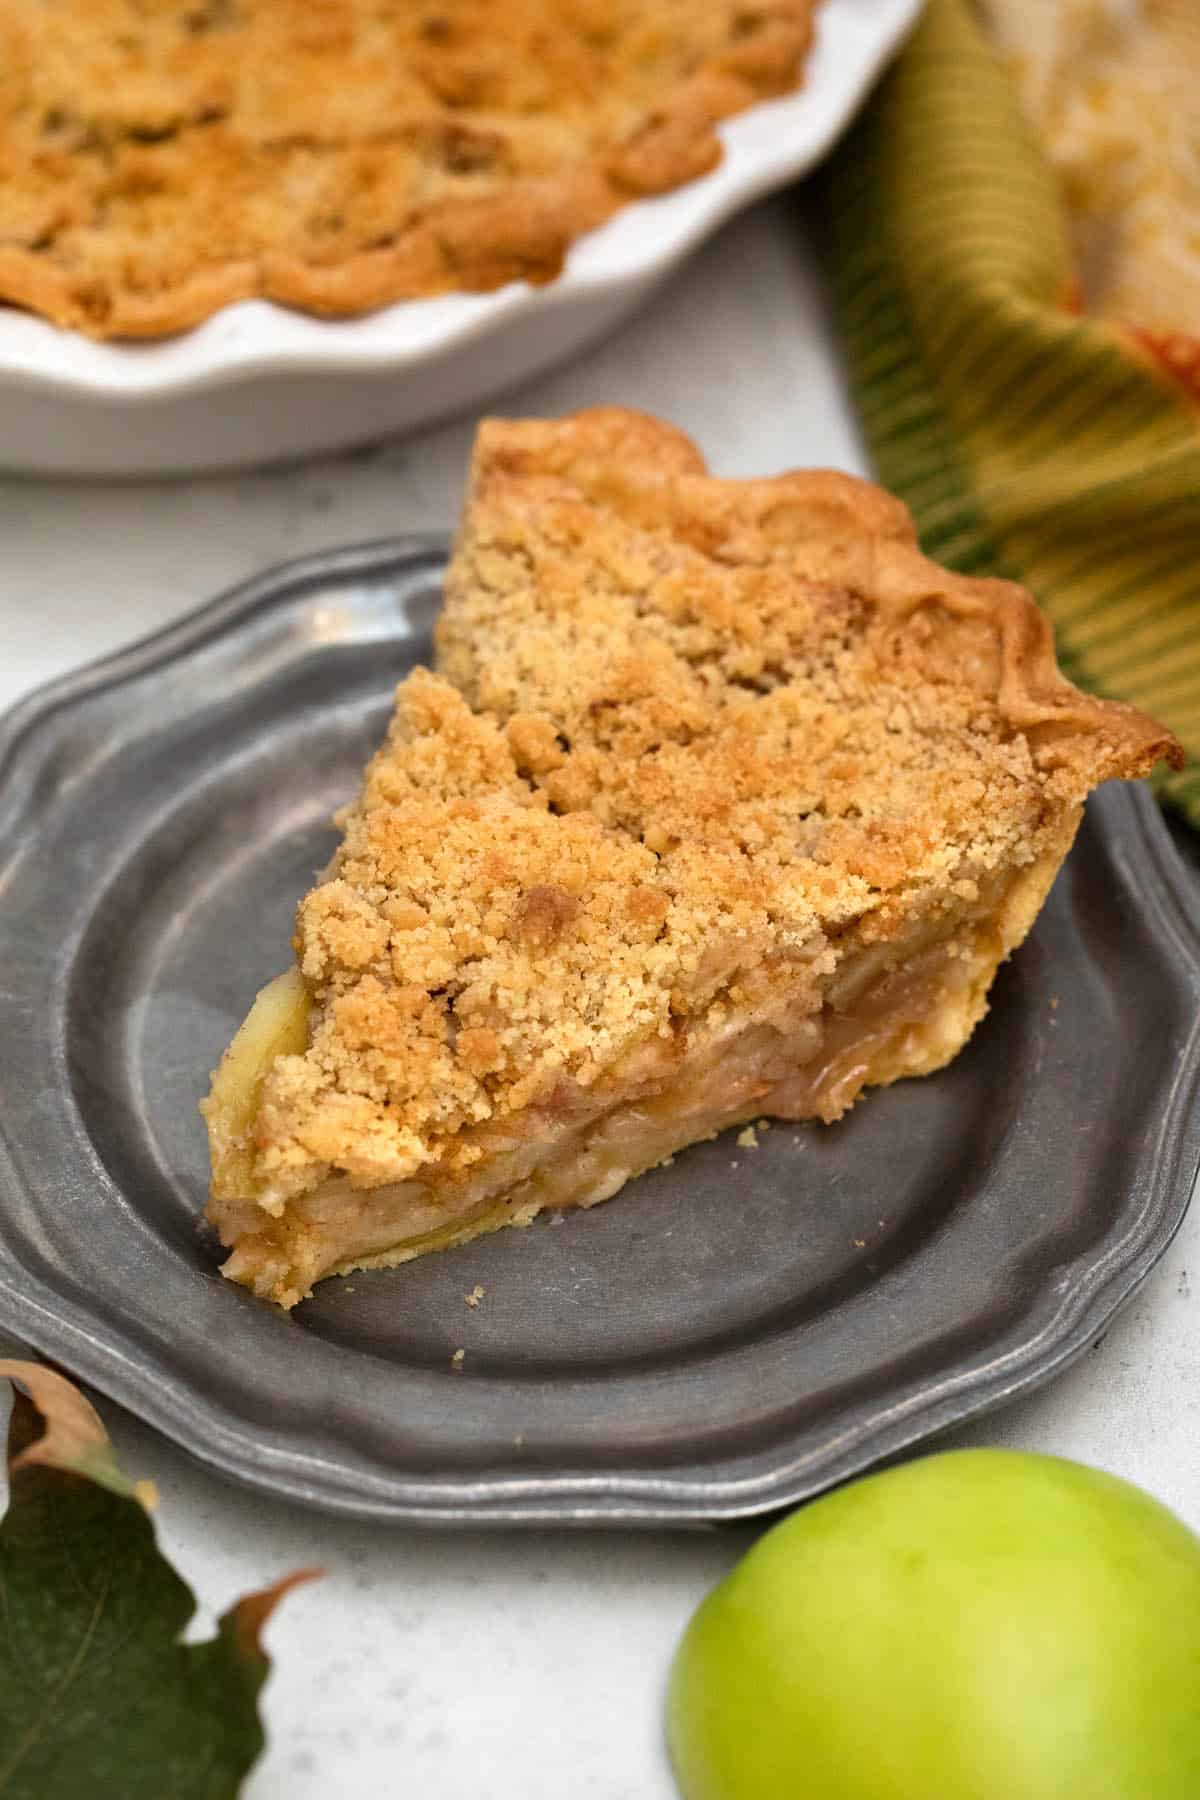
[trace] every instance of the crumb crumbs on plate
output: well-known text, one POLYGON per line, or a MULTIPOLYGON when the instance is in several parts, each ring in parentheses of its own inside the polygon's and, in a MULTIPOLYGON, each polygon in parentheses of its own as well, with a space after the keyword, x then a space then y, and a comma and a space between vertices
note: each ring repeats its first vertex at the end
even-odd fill
POLYGON ((476 1284, 472 1290, 465 1297, 466 1304, 472 1308, 476 1308, 484 1296, 486 1291, 482 1285, 476 1284))
POLYGON ((453 1352, 451 1359, 452 1366, 456 1372, 462 1372, 465 1362, 465 1348, 460 1347, 453 1352))
POLYGON ((758 1148, 758 1139, 755 1126, 749 1123, 738 1134, 736 1140, 737 1145, 742 1148, 753 1149, 758 1148))

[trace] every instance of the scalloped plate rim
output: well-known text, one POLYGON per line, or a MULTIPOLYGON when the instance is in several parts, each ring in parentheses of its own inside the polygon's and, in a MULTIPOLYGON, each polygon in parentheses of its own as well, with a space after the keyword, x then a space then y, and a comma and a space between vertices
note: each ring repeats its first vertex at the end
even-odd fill
MULTIPOLYGON (((1039 1314, 1040 1326, 997 1365, 953 1375, 902 1407, 846 1430, 835 1453, 781 1458, 768 1472, 744 1478, 638 1471, 462 1475, 431 1482, 385 1468, 350 1482, 329 1460, 295 1445, 273 1445, 166 1371, 140 1360, 118 1322, 89 1320, 61 1301, 37 1270, 13 1261, 0 1220, 0 1323, 150 1423, 207 1465, 264 1492, 359 1517, 428 1524, 697 1524, 751 1516, 792 1504, 1047 1380, 1080 1356, 1163 1256, 1186 1213, 1200 1153, 1200 910, 1197 886, 1178 855, 1147 789, 1112 788, 1098 800, 1124 879, 1154 919, 1155 938, 1197 1005, 1190 1034, 1159 1116, 1162 1153, 1151 1163, 1149 1191, 1134 1236, 1106 1246, 1078 1290, 1057 1284, 1058 1302, 1039 1314)), ((0 854, 20 855, 21 831, 37 813, 32 780, 62 740, 76 705, 245 630, 314 582, 350 580, 397 560, 427 570, 441 561, 442 539, 421 535, 312 555, 264 573, 130 648, 34 692, 0 720, 0 763, 10 804, 7 824, 0 823, 0 854)), ((0 1179, 8 1159, 0 1119, 0 1179)))

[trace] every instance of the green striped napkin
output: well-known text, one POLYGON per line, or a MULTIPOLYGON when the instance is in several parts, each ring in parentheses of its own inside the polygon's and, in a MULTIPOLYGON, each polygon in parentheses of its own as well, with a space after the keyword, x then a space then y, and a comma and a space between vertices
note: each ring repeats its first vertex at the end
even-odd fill
POLYGON ((927 554, 959 570, 1018 578, 1032 589, 1054 621, 1062 665, 1081 686, 1134 703, 1174 729, 1188 753, 1186 768, 1161 780, 1162 793, 1200 827, 1200 409, 1186 379, 1176 379, 1137 331, 1081 316, 1056 178, 1025 121, 1015 88, 963 0, 932 0, 912 39, 825 171, 835 292, 853 392, 878 477, 911 506, 927 554))

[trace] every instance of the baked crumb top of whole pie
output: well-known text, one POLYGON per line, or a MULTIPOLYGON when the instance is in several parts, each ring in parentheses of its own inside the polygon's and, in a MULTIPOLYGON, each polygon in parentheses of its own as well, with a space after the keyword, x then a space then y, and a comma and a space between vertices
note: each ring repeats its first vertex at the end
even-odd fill
POLYGON ((665 191, 708 171, 721 157, 715 122, 799 84, 816 0, 400 0, 0 0, 0 297, 97 336, 152 335, 186 328, 232 300, 260 295, 324 314, 354 314, 403 297, 553 278, 571 241, 635 197, 665 191))
POLYGON ((1061 856, 1083 797, 1099 780, 1143 774, 1176 748, 1169 734, 1130 708, 1085 697, 1058 675, 1048 622, 1021 588, 949 574, 920 555, 906 510, 874 486, 831 472, 732 482, 710 478, 695 446, 669 426, 617 408, 551 422, 483 423, 437 636, 439 673, 417 670, 401 683, 388 739, 370 765, 330 872, 300 904, 295 948, 312 1007, 306 1051, 278 1057, 264 1083, 255 1132, 257 1189, 275 1209, 337 1171, 367 1189, 436 1168, 438 1179, 466 1175, 488 1147, 480 1128, 600 1084, 641 1043, 685 1043, 692 1023, 743 1019, 806 965, 817 983, 851 942, 863 954, 970 912, 1001 876, 1061 856))

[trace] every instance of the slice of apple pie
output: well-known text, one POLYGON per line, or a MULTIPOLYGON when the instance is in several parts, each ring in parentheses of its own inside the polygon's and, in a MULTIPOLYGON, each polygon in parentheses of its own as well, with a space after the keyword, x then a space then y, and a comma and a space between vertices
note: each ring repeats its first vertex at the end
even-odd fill
POLYGON ((1083 696, 1058 674, 1048 622, 1021 588, 949 574, 920 555, 906 510, 875 486, 825 471, 738 482, 710 478, 694 445, 667 425, 615 408, 555 421, 483 424, 437 637, 438 673, 416 668, 400 685, 389 736, 341 820, 344 837, 328 873, 299 905, 295 967, 264 989, 223 1060, 204 1108, 213 1149, 210 1217, 231 1252, 225 1273, 287 1307, 328 1273, 396 1263, 552 1209, 593 1205, 687 1144, 761 1115, 835 1121, 866 1087, 938 1069, 958 1052, 982 1014, 996 966, 1026 935, 1074 835, 1088 789, 1109 777, 1138 777, 1178 751, 1169 733, 1129 708, 1083 696))

